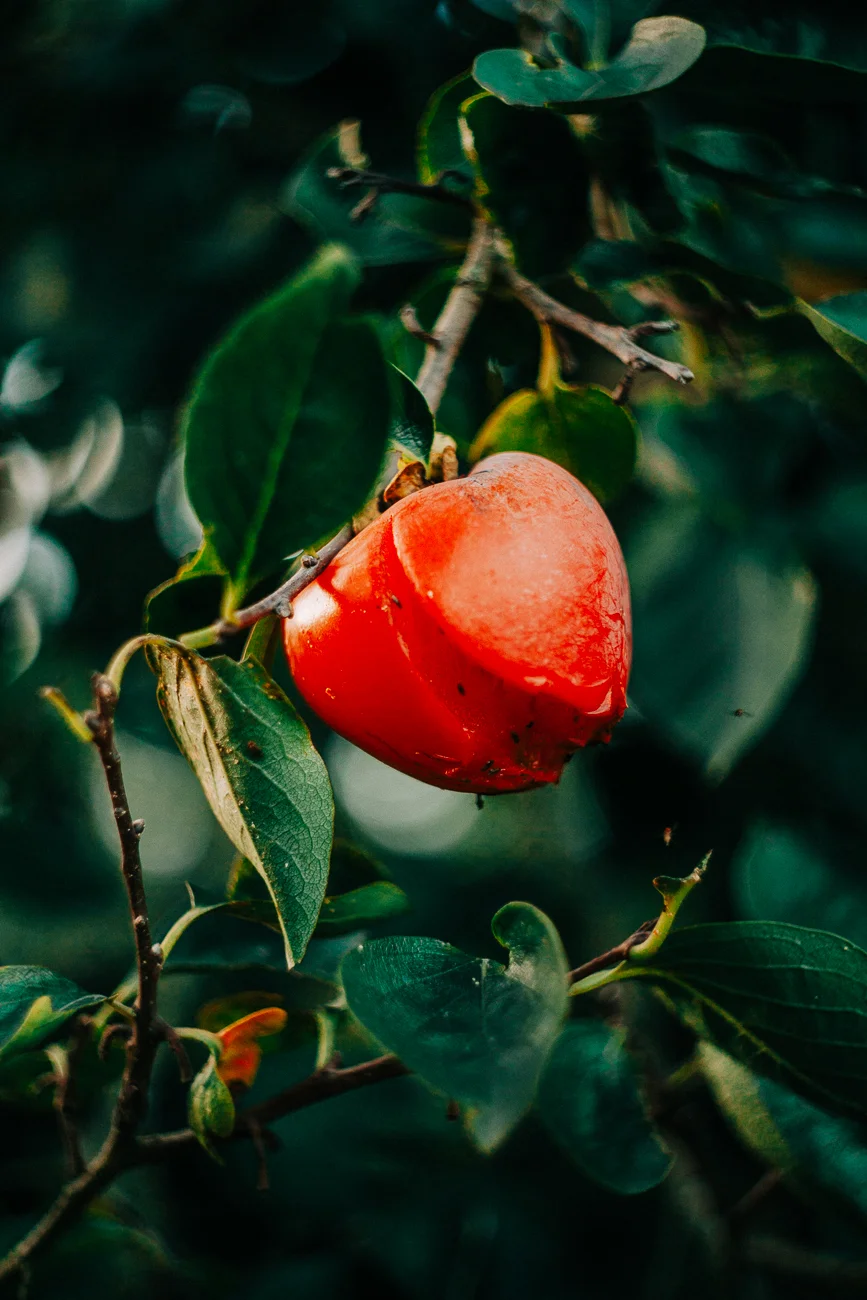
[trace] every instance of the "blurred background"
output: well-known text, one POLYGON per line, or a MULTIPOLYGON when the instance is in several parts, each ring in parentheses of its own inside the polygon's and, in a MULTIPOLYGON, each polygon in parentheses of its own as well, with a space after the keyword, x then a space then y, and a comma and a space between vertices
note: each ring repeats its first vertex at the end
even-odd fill
MULTIPOLYGON (((15 0, 4 6, 0 330, 0 962, 47 964, 91 989, 108 990, 123 977, 131 955, 110 812, 97 765, 36 696, 50 682, 84 707, 90 677, 141 624, 144 599, 199 542, 198 525, 185 499, 177 441, 179 411, 196 365, 234 317, 298 267, 321 233, 299 195, 298 168, 323 135, 347 116, 362 120, 364 143, 380 171, 411 174, 416 123, 430 95, 485 48, 516 43, 510 6, 497 0, 323 0, 307 7, 281 0, 15 0)), ((764 316, 723 307, 695 273, 681 293, 682 354, 698 374, 690 392, 648 381, 634 396, 641 441, 636 479, 609 511, 627 554, 635 602, 636 646, 630 710, 609 747, 577 756, 559 787, 488 802, 415 784, 311 724, 333 776, 340 834, 370 851, 409 895, 413 912, 391 926, 496 956, 489 919, 505 901, 527 898, 553 916, 575 965, 622 938, 654 911, 653 876, 686 874, 712 848, 712 871, 689 905, 689 919, 771 918, 831 929, 867 947, 867 886, 863 866, 867 771, 867 458, 863 383, 801 316, 774 316, 773 305, 791 291, 814 298, 867 283, 863 103, 824 99, 786 115, 756 88, 739 109, 703 106, 698 119, 783 141, 801 172, 820 177, 808 203, 789 185, 794 251, 761 262, 779 228, 774 209, 741 206, 727 229, 712 184, 733 195, 694 142, 681 214, 715 202, 734 252, 694 240, 702 256, 765 287, 764 316)), ((449 1300, 632 1296, 645 1300, 731 1293, 718 1253, 719 1216, 688 1167, 646 1196, 621 1200, 591 1185, 531 1119, 494 1158, 475 1155, 436 1099, 407 1079, 283 1120, 268 1193, 256 1193, 254 1154, 236 1150, 219 1170, 202 1155, 127 1179, 48 1260, 33 1295, 212 1296, 449 1300)), ((143 852, 153 913, 167 925, 186 905, 185 880, 206 894, 222 891, 232 852, 160 719, 147 666, 137 661, 126 677, 118 732, 133 812, 147 823, 143 852)), ((0 1240, 11 1244, 63 1172, 49 1100, 1 1105, 0 1240)), ((502 325, 505 314, 479 325, 442 415, 463 450, 502 394, 532 382, 536 359, 526 322, 502 325)), ((833 5, 819 28, 793 10, 775 26, 724 4, 714 9, 720 40, 733 24, 787 52, 867 66, 833 5)), ((780 1208, 786 1231, 849 1247, 863 1242, 864 1179, 843 1208, 819 1196, 780 1208)), ((438 293, 423 256, 369 258, 365 303, 384 312, 438 293)), ((699 1145, 719 1176, 722 1201, 733 1205, 763 1171, 698 1097, 699 1145)), ((223 986, 194 965, 166 989, 166 1015, 191 1018, 223 986)), ((737 1276, 740 1296, 817 1295, 821 1287, 758 1268, 737 1276)), ((659 139, 681 129, 701 89, 658 98, 659 139)), ((265 1062, 261 1090, 310 1071, 312 1046, 265 1062)), ((183 1099, 167 1064, 159 1075, 155 1123, 183 1123, 183 1099)), ((609 283, 595 313, 640 320, 647 304, 609 283)), ((316 941, 304 966, 312 978, 333 976, 343 942, 316 941)), ((576 346, 579 377, 615 383, 611 360, 576 346)), ((95 1142, 106 1115, 96 1104, 85 1137, 95 1142)), ((654 8, 620 5, 621 26, 654 8)), ((213 616, 204 595, 187 627, 213 616)), ((698 3, 676 11, 707 21, 698 3)))

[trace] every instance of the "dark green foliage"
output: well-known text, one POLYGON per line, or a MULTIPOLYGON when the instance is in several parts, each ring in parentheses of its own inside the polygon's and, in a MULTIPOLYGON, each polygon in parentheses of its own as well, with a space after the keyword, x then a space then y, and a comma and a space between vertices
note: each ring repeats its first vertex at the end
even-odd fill
MULTIPOLYGON (((54 1101, 79 1013, 97 1021, 78 1068, 78 1122, 88 1154, 98 1149, 124 1055, 119 1041, 97 1061, 104 998, 82 989, 116 990, 132 959, 114 828, 96 758, 35 697, 51 681, 84 709, 88 675, 146 623, 173 639, 277 585, 295 551, 316 546, 365 503, 394 444, 426 461, 434 422, 414 383, 424 346, 397 322, 406 302, 430 330, 458 270, 474 198, 500 225, 521 270, 579 312, 628 327, 671 316, 681 331, 642 342, 696 372, 691 389, 638 373, 625 409, 611 403, 623 365, 581 336, 559 332, 558 386, 540 398, 538 324, 496 282, 458 358, 436 421, 468 464, 486 442, 529 445, 573 468, 605 500, 628 561, 636 625, 629 711, 606 749, 577 755, 559 788, 485 803, 406 786, 301 716, 278 650, 268 673, 229 640, 215 657, 161 648, 164 707, 218 820, 168 735, 140 660, 124 676, 117 736, 141 843, 155 938, 168 942, 159 1009, 169 1022, 211 1030, 262 1006, 285 1008, 290 1023, 267 1047, 251 1104, 300 1081, 337 1048, 348 1064, 391 1048, 419 1075, 309 1108, 282 1121, 262 1198, 249 1143, 220 1144, 236 1106, 195 1041, 192 1119, 224 1167, 197 1151, 117 1182, 32 1270, 30 1300, 97 1295, 320 1300, 525 1300, 525 1296, 813 1300, 867 1256, 864 1111, 867 780, 867 445, 863 432, 867 343, 867 38, 852 5, 688 0, 672 14, 654 0, 568 0, 548 6, 488 0, 250 3, 32 4, 4 13, 2 392, 0 396, 0 937, 0 984, 0 1246, 27 1233, 64 1178, 54 1101), (648 915, 651 876, 685 874, 712 847, 711 869, 681 927, 635 977, 567 1004, 564 969, 620 941, 648 915), (326 170, 349 165, 445 188, 457 202, 386 192, 358 213, 368 185, 344 186, 326 170), (750 1200, 769 1168, 783 1181, 750 1200), (446 1122, 447 1102, 458 1102, 466 1126, 446 1122)), ((146 1128, 182 1128, 190 1095, 162 1047, 146 1128)))

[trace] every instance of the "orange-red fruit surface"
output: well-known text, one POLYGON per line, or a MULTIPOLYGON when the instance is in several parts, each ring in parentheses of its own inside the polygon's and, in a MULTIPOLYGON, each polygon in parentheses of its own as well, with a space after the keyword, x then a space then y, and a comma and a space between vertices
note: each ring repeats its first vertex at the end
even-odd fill
POLYGON ((405 498, 360 533, 294 601, 294 617, 284 621, 284 644, 294 679, 307 704, 335 731, 391 766, 436 786, 480 793, 513 791, 557 781, 572 750, 605 739, 624 712, 631 651, 629 592, 622 552, 605 514, 591 493, 565 470, 537 455, 504 452, 483 460, 467 477, 432 486, 405 498))

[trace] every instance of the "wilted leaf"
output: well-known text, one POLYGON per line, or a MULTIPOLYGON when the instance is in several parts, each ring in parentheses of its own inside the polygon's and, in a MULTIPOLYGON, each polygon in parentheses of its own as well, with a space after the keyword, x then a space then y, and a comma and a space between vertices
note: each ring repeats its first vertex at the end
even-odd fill
POLYGON ((235 603, 256 580, 279 568, 293 551, 315 544, 351 516, 365 501, 377 475, 388 437, 392 409, 388 373, 376 327, 369 320, 343 316, 358 278, 358 266, 347 250, 331 245, 271 297, 253 308, 217 346, 197 378, 186 417, 186 480, 189 497, 216 555, 230 576, 235 603))
POLYGON ((200 781, 214 813, 237 850, 253 864, 265 880, 279 916, 289 967, 299 961, 314 930, 325 891, 332 838, 333 804, 326 768, 311 742, 307 728, 285 695, 255 660, 234 661, 222 656, 207 660, 176 647, 158 646, 153 653, 159 676, 158 699, 168 725, 200 781))
POLYGON ((644 1192, 664 1180, 672 1162, 649 1118, 633 1062, 624 1045, 622 1033, 597 1020, 582 1020, 568 1024, 557 1041, 539 1086, 538 1108, 544 1124, 590 1179, 617 1193, 628 1195, 644 1192))
POLYGON ((10 966, 0 966, 0 1059, 4 1062, 22 1052, 45 1045, 58 1035, 68 1021, 80 1012, 101 1004, 104 996, 87 993, 75 984, 45 968, 34 966, 10 966))
POLYGON ((231 1023, 216 1033, 222 1048, 216 1066, 220 1079, 227 1085, 237 1084, 249 1089, 255 1080, 262 1057, 262 1049, 258 1040, 278 1034, 285 1028, 287 1021, 287 1012, 279 1007, 265 1007, 254 1011, 231 1023))
POLYGON ((509 104, 540 107, 549 104, 575 108, 588 101, 597 102, 648 93, 670 84, 695 63, 705 47, 705 31, 700 25, 680 17, 662 16, 636 22, 629 41, 609 65, 594 71, 586 71, 563 59, 550 68, 543 68, 525 51, 500 49, 485 52, 476 59, 472 74, 482 86, 509 104))
POLYGON ((401 1058, 431 1086, 466 1107, 470 1131, 479 1148, 489 1151, 500 1144, 531 1104, 539 1077, 564 1018, 567 1004, 566 963, 559 937, 548 919, 530 904, 512 903, 499 911, 491 924, 496 938, 511 951, 508 967, 487 959, 473 958, 446 943, 428 938, 384 938, 361 945, 343 960, 343 979, 350 1008, 372 1035, 401 1058))

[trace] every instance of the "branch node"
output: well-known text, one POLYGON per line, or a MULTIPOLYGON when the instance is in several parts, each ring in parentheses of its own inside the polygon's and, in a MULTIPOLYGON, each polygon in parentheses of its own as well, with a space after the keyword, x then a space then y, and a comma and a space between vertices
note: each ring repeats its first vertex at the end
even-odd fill
POLYGON ((416 310, 413 304, 407 303, 399 310, 399 319, 403 327, 411 336, 416 338, 433 348, 438 349, 441 345, 440 339, 433 333, 424 329, 417 317, 416 310))

